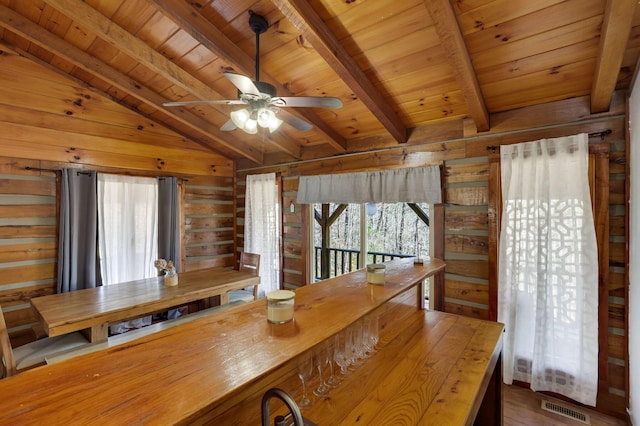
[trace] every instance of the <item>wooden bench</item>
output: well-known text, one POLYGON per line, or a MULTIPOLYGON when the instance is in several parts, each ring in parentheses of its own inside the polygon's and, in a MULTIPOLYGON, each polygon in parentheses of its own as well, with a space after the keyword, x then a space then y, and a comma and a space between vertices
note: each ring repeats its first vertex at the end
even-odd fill
POLYGON ((218 313, 226 311, 236 306, 245 304, 247 302, 239 301, 235 301, 227 304, 201 310, 197 312, 190 314, 152 324, 148 326, 126 332, 109 337, 106 341, 91 343, 75 349, 55 353, 50 355, 45 358, 47 364, 52 364, 64 361, 68 359, 125 344, 157 332, 167 329, 218 313))

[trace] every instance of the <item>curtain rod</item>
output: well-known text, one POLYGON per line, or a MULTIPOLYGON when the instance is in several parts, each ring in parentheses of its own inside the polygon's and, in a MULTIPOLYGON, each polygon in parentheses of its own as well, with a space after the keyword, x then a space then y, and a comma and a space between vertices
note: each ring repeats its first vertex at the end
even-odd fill
MULTIPOLYGON (((54 169, 40 168, 28 166, 27 166, 23 169, 30 171, 40 171, 56 173, 62 171, 62 169, 54 169)), ((79 174, 90 175, 92 171, 87 171, 80 169, 75 169, 75 171, 79 174)), ((190 179, 177 177, 177 179, 181 180, 183 182, 189 182, 189 180, 190 179)), ((158 179, 164 179, 169 178, 166 176, 157 176, 158 179)))
MULTIPOLYGON (((588 136, 589 138, 599 136, 603 142, 606 136, 612 133, 612 129, 607 129, 602 131, 589 133, 588 136)), ((499 147, 500 146, 492 145, 485 146, 487 151, 492 151, 494 154, 499 147)))
MULTIPOLYGON (((592 124, 603 123, 607 123, 613 120, 622 120, 626 119, 625 113, 606 117, 590 118, 585 120, 554 124, 535 127, 525 129, 513 130, 489 134, 479 134, 474 136, 446 138, 436 141, 426 141, 410 145, 411 149, 417 149, 428 146, 438 144, 440 145, 453 142, 468 142, 473 141, 477 142, 494 139, 498 137, 510 135, 519 134, 536 131, 562 128, 572 125, 578 125, 582 126, 592 124)), ((288 167, 306 163, 311 163, 326 160, 333 160, 350 156, 362 155, 364 152, 353 152, 338 155, 340 156, 327 156, 311 159, 284 162, 282 163, 237 169, 236 172, 246 172, 265 169, 271 170, 276 168, 283 170, 288 167)), ((379 148, 365 152, 371 154, 397 150, 406 150, 406 147, 393 146, 391 147, 379 148)))
MULTIPOLYGON (((62 171, 62 169, 45 169, 38 167, 34 167, 28 166, 23 169, 28 170, 32 170, 38 172, 48 172, 57 173, 62 171)), ((92 171, 87 171, 79 169, 71 169, 80 175, 90 175, 92 171)))
POLYGON ((599 132, 593 132, 588 134, 589 137, 593 137, 600 136, 602 142, 606 138, 604 137, 612 133, 612 131, 611 129, 607 129, 599 132))
POLYGON ((32 171, 42 171, 51 172, 55 173, 61 171, 60 169, 53 169, 39 168, 28 166, 27 167, 26 165, 25 170, 32 171))
MULTIPOLYGON (((26 165, 25 170, 34 171, 42 171, 55 173, 60 172, 63 170, 61 169, 54 169, 40 168, 28 166, 27 167, 26 165)), ((79 175, 81 174, 84 175, 90 175, 92 171, 87 171, 80 169, 71 169, 74 171, 79 175)))

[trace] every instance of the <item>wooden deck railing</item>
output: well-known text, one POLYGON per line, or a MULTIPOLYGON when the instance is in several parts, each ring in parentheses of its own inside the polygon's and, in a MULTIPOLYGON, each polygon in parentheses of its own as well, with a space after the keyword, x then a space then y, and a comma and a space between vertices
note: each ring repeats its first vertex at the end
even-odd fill
MULTIPOLYGON (((361 268, 360 261, 360 250, 354 249, 349 249, 329 248, 330 270, 329 278, 341 275, 361 268)), ((379 263, 399 258, 413 257, 413 254, 403 254, 382 252, 368 251, 366 263, 379 263)), ((321 247, 314 246, 315 277, 316 281, 321 280, 320 272, 321 268, 321 247)))

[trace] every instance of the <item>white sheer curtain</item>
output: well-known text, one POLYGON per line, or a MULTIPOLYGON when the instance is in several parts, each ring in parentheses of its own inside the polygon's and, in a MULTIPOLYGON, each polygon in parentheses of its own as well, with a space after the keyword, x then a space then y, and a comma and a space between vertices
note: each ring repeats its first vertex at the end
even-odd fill
POLYGON ((259 277, 260 275, 259 297, 263 297, 265 293, 280 288, 280 207, 278 201, 278 192, 275 173, 256 175, 247 175, 246 182, 244 236, 244 251, 261 255, 259 277))
POLYGON ((555 392, 595 407, 598 381, 598 269, 597 248, 588 181, 588 135, 582 135, 544 140, 501 147, 501 166, 503 206, 499 261, 498 321, 505 323, 504 357, 504 381, 510 384, 514 379, 530 383, 533 390, 555 392))
MULTIPOLYGON (((157 237, 158 218, 157 211, 157 180, 153 178, 133 177, 98 173, 98 201, 100 265, 104 286, 133 280, 153 277, 158 274, 153 264, 158 252, 157 237)), ((116 325, 111 327, 112 332, 121 332, 127 329, 151 324, 151 316, 116 325)))

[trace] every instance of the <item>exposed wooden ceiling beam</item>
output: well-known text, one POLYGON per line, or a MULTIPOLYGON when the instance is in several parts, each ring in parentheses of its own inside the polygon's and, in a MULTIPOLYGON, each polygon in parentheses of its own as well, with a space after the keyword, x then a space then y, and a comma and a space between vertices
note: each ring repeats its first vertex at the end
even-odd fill
MULTIPOLYGON (((185 2, 178 2, 167 0, 151 0, 164 15, 171 19, 196 40, 215 54, 227 62, 239 71, 249 76, 253 75, 255 68, 255 60, 248 55, 198 12, 196 7, 185 2)), ((346 140, 337 132, 317 115, 314 111, 306 109, 296 109, 296 113, 312 124, 327 137, 327 142, 339 152, 346 152, 346 140)), ((281 96, 295 96, 292 92, 267 73, 261 70, 261 80, 273 85, 281 96)), ((287 147, 280 148, 293 155, 287 147)), ((278 144, 279 137, 275 137, 273 142, 278 144)), ((299 154, 294 156, 299 159, 299 154)))
MULTIPOLYGON (((216 153, 215 143, 220 143, 252 161, 261 164, 263 160, 263 153, 246 146, 240 141, 227 140, 227 135, 222 135, 220 130, 216 126, 181 108, 166 109, 161 106, 167 100, 138 82, 121 73, 108 65, 56 36, 36 24, 4 6, 0 5, 0 25, 12 32, 21 36, 44 49, 68 61, 79 68, 86 71, 148 105, 161 110, 168 116, 186 125, 199 135, 195 138, 193 134, 180 134, 216 153), (226 145, 235 142, 239 145, 235 147, 226 145)), ((159 120, 160 125, 166 125, 159 120)))
MULTIPOLYGON (((74 0, 45 0, 48 4, 78 23, 84 28, 118 48, 131 57, 164 77, 199 99, 210 99, 221 98, 219 94, 197 79, 186 72, 162 55, 151 48, 139 39, 114 23, 94 9, 82 1, 74 0)), ((261 163, 263 154, 252 148, 245 142, 227 132, 223 132, 210 123, 200 119, 201 124, 206 123, 207 132, 219 143, 245 157, 259 164, 261 163)), ((169 109, 161 106, 162 102, 167 101, 163 98, 157 97, 152 105, 168 114, 172 114, 169 109)), ((126 86, 121 88, 133 96, 139 97, 131 88, 126 86)), ((50 47, 44 46, 45 50, 50 47)))
POLYGON ((382 124, 395 140, 404 144, 408 138, 407 129, 391 106, 389 100, 385 99, 336 38, 306 0, 273 0, 274 4, 323 58, 382 124))
POLYGON ((490 129, 489 116, 481 90, 454 11, 449 0, 425 0, 424 3, 432 18, 434 25, 442 46, 445 51, 468 107, 469 111, 478 131, 486 131, 490 129))
POLYGON ((632 20, 638 0, 608 0, 605 8, 598 55, 591 93, 591 112, 596 113, 608 110, 616 84, 632 25, 632 20))

